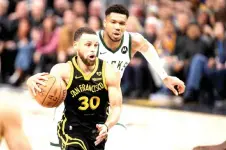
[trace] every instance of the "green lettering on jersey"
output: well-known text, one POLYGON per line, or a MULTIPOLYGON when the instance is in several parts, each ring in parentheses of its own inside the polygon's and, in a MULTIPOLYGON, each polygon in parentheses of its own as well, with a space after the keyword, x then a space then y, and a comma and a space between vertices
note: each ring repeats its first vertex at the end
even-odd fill
POLYGON ((124 61, 119 61, 117 67, 118 70, 121 70, 121 66, 123 62, 124 61))

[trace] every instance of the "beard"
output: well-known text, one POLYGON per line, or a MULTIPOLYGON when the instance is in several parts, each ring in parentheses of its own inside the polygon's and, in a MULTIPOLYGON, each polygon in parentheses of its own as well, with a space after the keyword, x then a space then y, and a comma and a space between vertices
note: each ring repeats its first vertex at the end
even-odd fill
POLYGON ((111 37, 107 32, 107 34, 111 41, 116 42, 122 41, 120 40, 123 38, 115 39, 111 38, 111 37))
POLYGON ((95 63, 96 59, 92 60, 89 59, 84 57, 85 56, 83 56, 79 54, 79 56, 84 64, 88 66, 93 66, 95 63))

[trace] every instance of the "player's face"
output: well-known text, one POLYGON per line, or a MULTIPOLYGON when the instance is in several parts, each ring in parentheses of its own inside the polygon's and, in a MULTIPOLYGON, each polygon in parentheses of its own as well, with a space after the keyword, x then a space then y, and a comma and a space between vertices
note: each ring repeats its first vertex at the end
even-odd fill
POLYGON ((108 36, 112 41, 116 42, 120 41, 126 28, 127 16, 123 14, 116 13, 112 13, 110 14, 106 17, 104 21, 104 25, 105 29, 104 29, 108 36))
POLYGON ((78 44, 78 49, 77 47, 79 57, 82 59, 83 63, 89 66, 91 66, 95 64, 96 56, 98 48, 98 39, 97 35, 91 34, 83 34, 80 38, 78 44))

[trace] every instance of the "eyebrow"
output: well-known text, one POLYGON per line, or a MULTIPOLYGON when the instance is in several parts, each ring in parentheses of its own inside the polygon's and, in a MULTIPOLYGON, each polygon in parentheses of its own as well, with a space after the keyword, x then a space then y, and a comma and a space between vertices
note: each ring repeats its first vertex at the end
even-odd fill
POLYGON ((125 21, 123 20, 119 20, 111 19, 111 21, 119 22, 122 23, 122 22, 125 23, 125 21))
MULTIPOLYGON (((93 41, 86 41, 86 43, 93 43, 93 41)), ((97 44, 95 43, 99 44, 98 40, 97 42, 94 43, 97 44)))

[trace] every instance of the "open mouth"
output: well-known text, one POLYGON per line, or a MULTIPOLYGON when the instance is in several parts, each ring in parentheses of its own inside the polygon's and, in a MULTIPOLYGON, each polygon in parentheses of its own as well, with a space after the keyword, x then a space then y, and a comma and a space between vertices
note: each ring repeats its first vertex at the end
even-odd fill
POLYGON ((119 36, 121 34, 117 33, 114 33, 115 36, 119 36))
POLYGON ((97 57, 95 55, 89 55, 89 59, 93 60, 97 57))

